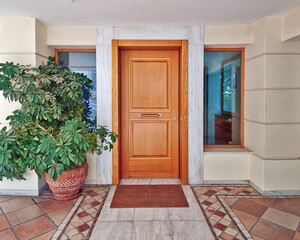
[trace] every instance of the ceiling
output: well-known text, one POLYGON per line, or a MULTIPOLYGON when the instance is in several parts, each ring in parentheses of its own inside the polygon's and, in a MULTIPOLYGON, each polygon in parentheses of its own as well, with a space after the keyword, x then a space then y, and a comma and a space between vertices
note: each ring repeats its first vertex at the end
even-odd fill
POLYGON ((281 15, 297 7, 300 7, 300 0, 0 0, 0 18, 31 17, 37 18, 45 24, 51 26, 69 26, 74 25, 78 26, 117 25, 123 26, 138 25, 171 25, 178 26, 203 24, 208 25, 250 24, 265 16, 281 15))

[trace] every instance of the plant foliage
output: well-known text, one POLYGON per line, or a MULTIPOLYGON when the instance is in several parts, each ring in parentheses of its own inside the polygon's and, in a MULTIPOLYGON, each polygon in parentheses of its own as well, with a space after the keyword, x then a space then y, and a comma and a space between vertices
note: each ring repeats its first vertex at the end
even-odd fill
POLYGON ((23 176, 27 168, 33 170, 40 176, 47 171, 54 180, 65 170, 72 169, 86 161, 85 155, 89 151, 96 151, 99 155, 106 150, 111 150, 118 136, 113 132, 109 131, 107 127, 103 126, 96 128, 91 128, 84 113, 88 113, 88 100, 82 96, 84 91, 92 88, 91 80, 87 78, 82 74, 72 72, 68 69, 63 69, 55 63, 55 58, 49 56, 47 64, 43 64, 37 68, 8 62, 4 63, 0 63, 0 90, 3 90, 4 97, 10 101, 17 101, 21 103, 21 108, 14 111, 12 115, 8 116, 10 128, 3 127, 0 131, 0 181, 5 177, 8 179, 24 179, 23 176))

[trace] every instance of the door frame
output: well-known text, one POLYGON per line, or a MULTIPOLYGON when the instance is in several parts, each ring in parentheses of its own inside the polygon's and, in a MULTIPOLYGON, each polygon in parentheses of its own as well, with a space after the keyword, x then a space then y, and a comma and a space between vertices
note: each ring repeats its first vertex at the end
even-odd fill
MULTIPOLYGON (((178 50, 179 52, 180 63, 179 70, 179 144, 179 171, 180 179, 182 184, 188 184, 188 40, 112 40, 112 130, 118 134, 120 134, 120 122, 121 115, 120 96, 120 50, 125 49, 157 50, 178 50)), ((121 142, 119 137, 114 145, 112 153, 112 182, 114 185, 118 185, 121 178, 121 142)))

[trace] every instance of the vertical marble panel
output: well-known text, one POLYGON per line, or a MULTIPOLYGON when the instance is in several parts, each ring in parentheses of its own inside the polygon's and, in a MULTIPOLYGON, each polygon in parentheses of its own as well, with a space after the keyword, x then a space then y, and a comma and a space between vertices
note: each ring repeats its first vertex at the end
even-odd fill
MULTIPOLYGON (((111 41, 113 37, 113 27, 98 27, 97 32, 96 60, 97 72, 97 124, 106 126, 110 129, 112 129, 112 86, 111 55, 111 41)), ((103 152, 103 154, 97 157, 97 184, 112 184, 112 152, 103 152)))
POLYGON ((189 34, 188 39, 189 43, 188 72, 188 142, 188 154, 189 184, 199 184, 203 182, 203 71, 204 47, 203 43, 204 35, 204 26, 193 26, 189 28, 189 34))
MULTIPOLYGON (((189 93, 188 100, 188 117, 189 151, 188 155, 189 159, 189 184, 197 184, 202 183, 203 179, 203 54, 204 26, 173 27, 163 26, 147 26, 143 27, 98 27, 97 32, 97 88, 98 120, 98 124, 104 125, 112 129, 112 97, 111 68, 111 39, 130 39, 143 40, 148 39, 171 40, 173 39, 184 40, 188 39, 189 43, 188 72, 189 76, 188 93, 189 93)), ((97 160, 97 184, 112 184, 112 154, 109 152, 104 152, 97 160)))

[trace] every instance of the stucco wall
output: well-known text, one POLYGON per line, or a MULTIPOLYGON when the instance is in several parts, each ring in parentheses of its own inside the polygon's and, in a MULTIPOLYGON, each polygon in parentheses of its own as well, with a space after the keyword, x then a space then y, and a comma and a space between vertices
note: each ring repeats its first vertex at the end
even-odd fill
MULTIPOLYGON (((43 61, 47 60, 48 55, 53 55, 53 49, 47 46, 46 41, 47 38, 46 33, 46 26, 33 18, 22 18, 18 19, 0 19, 0 62, 12 61, 13 62, 27 65, 38 66, 43 61)), ((25 175, 26 181, 20 181, 16 180, 12 181, 8 180, 3 180, 0 184, 0 194, 15 194, 38 195, 39 191, 45 187, 45 182, 43 178, 39 179, 37 175, 32 171, 28 171, 25 175)), ((1 91, 0 96, 0 104, 1 108, 0 115, 1 128, 9 125, 5 118, 9 115, 21 105, 17 102, 9 102, 5 100, 1 91)))
POLYGON ((204 152, 204 181, 210 181, 223 182, 227 183, 231 181, 234 183, 240 181, 249 181, 250 177, 250 170, 249 166, 251 154, 250 152, 232 152, 228 151, 212 152, 204 152))
POLYGON ((272 191, 276 190, 283 191, 300 190, 300 170, 299 165, 300 147, 300 83, 299 79, 300 63, 300 41, 282 41, 282 17, 268 17, 259 21, 253 25, 253 44, 246 47, 245 110, 245 146, 254 153, 250 161, 250 180, 259 187, 262 191, 272 191))

